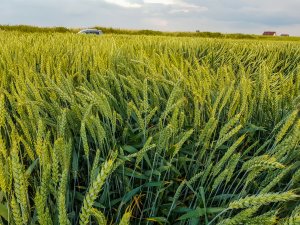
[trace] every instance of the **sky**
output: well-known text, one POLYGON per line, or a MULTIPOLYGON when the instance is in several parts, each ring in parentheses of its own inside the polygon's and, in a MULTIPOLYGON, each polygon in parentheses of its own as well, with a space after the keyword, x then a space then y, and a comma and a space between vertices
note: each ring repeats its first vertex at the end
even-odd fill
POLYGON ((96 26, 130 29, 148 29, 166 31, 204 31, 230 33, 237 33, 260 34, 264 31, 275 31, 279 34, 283 33, 287 33, 294 36, 300 36, 300 0, 193 0, 0 0, 0 24, 23 24, 41 26, 52 26, 79 27, 86 28, 96 26))

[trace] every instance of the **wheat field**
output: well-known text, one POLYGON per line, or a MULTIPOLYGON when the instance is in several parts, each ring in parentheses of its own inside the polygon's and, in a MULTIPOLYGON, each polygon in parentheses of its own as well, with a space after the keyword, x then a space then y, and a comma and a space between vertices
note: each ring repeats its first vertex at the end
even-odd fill
POLYGON ((297 42, 207 39, 203 38, 116 35, 90 36, 71 34, 43 34, 0 31, 0 224, 30 225, 81 224, 111 224, 232 225, 236 224, 257 225, 295 225, 300 223, 300 46, 297 42))

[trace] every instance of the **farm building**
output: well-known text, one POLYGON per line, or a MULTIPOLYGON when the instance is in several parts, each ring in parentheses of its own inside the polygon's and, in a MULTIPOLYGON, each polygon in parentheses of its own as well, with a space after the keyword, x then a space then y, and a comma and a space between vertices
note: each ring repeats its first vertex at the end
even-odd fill
POLYGON ((264 34, 262 35, 272 36, 276 36, 276 32, 272 31, 266 31, 262 33, 264 34))
POLYGON ((290 35, 288 34, 282 34, 279 36, 283 36, 288 37, 290 35))

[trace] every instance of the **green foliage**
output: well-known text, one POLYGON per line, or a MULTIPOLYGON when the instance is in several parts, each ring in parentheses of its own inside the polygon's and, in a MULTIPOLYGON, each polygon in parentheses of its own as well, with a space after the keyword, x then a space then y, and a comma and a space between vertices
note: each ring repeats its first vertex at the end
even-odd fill
MULTIPOLYGON (((234 33, 230 34, 217 32, 199 31, 193 32, 167 32, 151 30, 133 30, 116 28, 108 27, 96 26, 92 28, 101 30, 105 34, 130 35, 140 35, 155 36, 178 37, 193 37, 210 38, 233 39, 264 40, 276 40, 280 41, 285 40, 292 41, 290 40, 296 41, 300 41, 300 37, 293 37, 271 36, 267 36, 250 34, 234 33)), ((28 33, 76 33, 80 31, 80 28, 52 27, 41 27, 26 25, 0 25, 0 30, 9 31, 18 31, 28 33)))
MULTIPOLYGON (((299 224, 300 140, 300 48, 297 42, 207 39, 201 38, 201 32, 193 37, 170 37, 190 35, 147 31, 127 34, 148 34, 135 36, 110 34, 124 31, 110 30, 102 37, 58 33, 53 30, 42 32, 36 28, 24 27, 18 32, 0 31, 0 41, 2 45, 0 53, 0 224, 172 224, 176 225, 193 224, 299 224)), ((221 34, 206 34, 220 38, 221 34)))

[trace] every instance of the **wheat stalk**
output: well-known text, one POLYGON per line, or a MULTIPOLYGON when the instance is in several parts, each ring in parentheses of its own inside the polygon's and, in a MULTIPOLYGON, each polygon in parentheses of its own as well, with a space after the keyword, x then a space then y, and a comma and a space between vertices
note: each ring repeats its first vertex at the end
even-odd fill
POLYGON ((234 201, 229 204, 229 208, 231 209, 235 209, 246 208, 253 206, 257 206, 269 204, 274 202, 278 202, 291 201, 296 199, 300 197, 291 191, 287 191, 289 192, 278 193, 262 194, 255 196, 251 196, 240 199, 236 201, 234 201))
POLYGON ((92 183, 85 196, 84 200, 83 205, 81 208, 80 217, 79 215, 80 220, 80 224, 83 225, 88 224, 91 211, 93 204, 99 193, 107 177, 112 171, 113 167, 114 159, 110 159, 104 163, 99 173, 96 178, 92 183))

